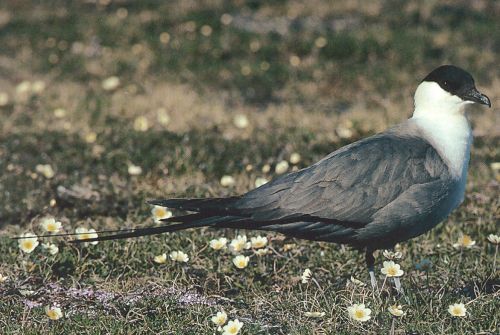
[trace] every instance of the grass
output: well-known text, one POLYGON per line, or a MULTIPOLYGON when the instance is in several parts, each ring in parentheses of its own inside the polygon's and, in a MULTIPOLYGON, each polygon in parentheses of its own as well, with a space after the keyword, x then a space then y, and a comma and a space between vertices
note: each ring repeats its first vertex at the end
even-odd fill
MULTIPOLYGON (((500 175, 491 163, 500 162, 498 96, 500 85, 496 54, 500 45, 498 9, 494 1, 439 3, 376 1, 360 6, 356 0, 336 4, 317 0, 308 2, 280 1, 267 4, 256 1, 222 1, 186 2, 126 1, 73 3, 4 1, 0 6, 0 94, 5 91, 9 101, 0 107, 0 226, 0 273, 9 278, 0 285, 0 329, 7 334, 111 333, 116 334, 200 334, 217 332, 209 318, 222 309, 245 323, 242 334, 495 334, 499 332, 498 299, 499 271, 493 268, 495 248, 485 240, 488 234, 498 232, 500 175), (402 245, 405 297, 398 296, 388 281, 380 293, 348 284, 351 275, 368 283, 363 257, 347 247, 285 238, 268 233, 270 254, 262 257, 253 256, 247 269, 237 270, 228 251, 214 252, 207 244, 214 237, 257 236, 257 232, 199 230, 89 246, 75 246, 62 239, 52 239, 61 250, 53 257, 39 246, 32 254, 23 254, 10 237, 26 231, 40 232, 37 221, 48 214, 62 221, 66 232, 82 225, 102 230, 152 225, 147 198, 225 196, 247 192, 258 177, 273 178, 275 165, 296 151, 303 157, 296 167, 306 167, 340 146, 382 130, 410 116, 414 87, 429 70, 442 63, 454 63, 472 72, 479 88, 492 99, 493 109, 473 109, 470 114, 475 136, 465 202, 442 224, 430 232, 402 245), (372 319, 365 323, 350 322, 346 310, 349 305, 364 302, 372 309, 372 319), (153 256, 176 250, 187 252, 191 260, 186 264, 154 264, 153 256), (43 307, 57 303, 66 315, 62 320, 48 321, 43 307), (468 316, 454 319, 447 312, 448 304, 466 302, 468 316), (474 247, 460 251, 452 246, 463 233, 477 241, 474 247), (394 302, 402 305, 408 315, 396 320, 386 310, 394 302), (50 164, 56 173, 52 179, 35 172, 38 164, 50 164), (44 82, 43 90, 18 91, 21 82, 44 82), (119 77, 120 85, 112 90, 102 89, 102 81, 111 76, 119 77), (246 114, 250 125, 242 130, 233 125, 233 117, 246 114), (237 184, 226 189, 218 182, 223 175, 234 175, 237 184), (315 274, 309 284, 301 284, 300 276, 307 267, 315 274), (128 174, 130 163, 142 167, 142 174, 134 177, 128 174), (321 319, 305 317, 305 311, 325 312, 321 319), (271 173, 261 172, 266 163, 271 166, 271 173), (66 113, 53 113, 59 107, 66 113)), ((376 270, 380 271, 383 256, 379 254, 376 270)))

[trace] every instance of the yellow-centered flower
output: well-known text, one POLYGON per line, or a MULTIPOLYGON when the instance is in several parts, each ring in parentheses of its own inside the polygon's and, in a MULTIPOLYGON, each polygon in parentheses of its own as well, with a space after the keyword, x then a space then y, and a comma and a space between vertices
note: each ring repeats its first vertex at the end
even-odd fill
POLYGON ((392 261, 384 261, 383 263, 383 267, 381 270, 382 274, 386 275, 388 277, 399 277, 403 275, 404 271, 400 269, 400 265, 395 263, 392 261))
POLYGON ((61 222, 55 220, 54 218, 50 217, 45 217, 47 218, 44 218, 40 221, 40 225, 44 231, 51 233, 55 233, 59 232, 62 226, 61 222))
POLYGON ((27 253, 31 253, 39 244, 38 237, 34 234, 29 232, 22 235, 21 236, 22 238, 18 240, 19 247, 23 252, 27 253))
POLYGON ((238 269, 242 269, 246 268, 249 262, 249 258, 248 256, 238 255, 233 259, 233 263, 238 269))
POLYGON ((259 236, 251 238, 251 244, 252 248, 257 249, 263 248, 267 245, 268 241, 267 237, 263 237, 259 235, 259 236))
POLYGON ((462 317, 466 316, 466 309, 464 304, 462 303, 456 303, 449 306, 448 311, 453 317, 462 317))
POLYGON ((155 256, 154 257, 154 262, 160 264, 164 264, 166 262, 167 258, 167 257, 166 253, 163 253, 163 254, 155 256))
POLYGON ((187 254, 181 251, 174 251, 169 254, 172 261, 180 262, 184 262, 185 263, 189 261, 189 258, 187 254))
POLYGON ((370 313, 371 315, 371 311, 368 307, 367 309, 364 304, 353 304, 353 305, 347 308, 350 318, 356 321, 364 322, 369 320, 371 318, 370 313))
POLYGON ((464 234, 458 239, 457 243, 456 243, 452 245, 456 248, 470 248, 476 244, 476 243, 474 240, 473 241, 469 235, 464 234))
POLYGON ((63 313, 59 307, 52 307, 46 306, 45 309, 46 315, 52 320, 57 320, 63 317, 63 313))
POLYGON ((229 247, 230 251, 234 253, 237 253, 243 250, 244 249, 248 249, 252 246, 251 245, 250 243, 247 243, 247 237, 244 235, 238 235, 237 238, 233 239, 230 244, 229 247))
POLYGON ((401 305, 393 305, 388 308, 389 313, 393 315, 393 316, 400 317, 405 315, 405 313, 403 310, 401 305))
POLYGON ((157 223, 161 223, 161 220, 166 219, 172 217, 172 212, 168 210, 168 208, 161 206, 154 206, 151 211, 153 217, 155 222, 157 223))
POLYGON ((223 335, 234 335, 238 334, 243 325, 244 324, 237 319, 236 319, 234 320, 229 321, 227 325, 223 327, 223 335))
POLYGON ((226 323, 227 319, 227 314, 223 311, 221 312, 217 312, 217 314, 211 318, 212 322, 218 326, 222 326, 226 323))
POLYGON ((227 238, 223 237, 216 239, 212 239, 210 242, 210 247, 215 250, 220 250, 226 248, 227 242, 227 238))

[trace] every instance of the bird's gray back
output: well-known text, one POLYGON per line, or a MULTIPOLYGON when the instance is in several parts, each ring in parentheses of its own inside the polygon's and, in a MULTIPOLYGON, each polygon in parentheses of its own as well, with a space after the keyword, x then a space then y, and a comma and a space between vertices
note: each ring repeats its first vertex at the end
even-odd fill
POLYGON ((275 230, 289 235, 316 240, 325 240, 363 246, 376 240, 382 243, 393 243, 419 235, 432 227, 446 217, 456 204, 452 204, 450 195, 454 192, 457 183, 453 179, 446 164, 429 142, 422 137, 418 128, 410 120, 392 129, 359 141, 335 151, 317 163, 303 170, 280 177, 246 194, 235 203, 235 208, 260 223, 261 229, 275 230))

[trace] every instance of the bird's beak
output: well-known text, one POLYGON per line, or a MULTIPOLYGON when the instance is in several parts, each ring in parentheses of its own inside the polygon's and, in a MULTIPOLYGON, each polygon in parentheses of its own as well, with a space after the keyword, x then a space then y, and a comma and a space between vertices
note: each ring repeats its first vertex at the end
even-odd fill
POLYGON ((489 98, 485 95, 481 93, 474 87, 464 94, 463 99, 469 101, 475 102, 481 104, 486 105, 491 108, 491 103, 489 98))

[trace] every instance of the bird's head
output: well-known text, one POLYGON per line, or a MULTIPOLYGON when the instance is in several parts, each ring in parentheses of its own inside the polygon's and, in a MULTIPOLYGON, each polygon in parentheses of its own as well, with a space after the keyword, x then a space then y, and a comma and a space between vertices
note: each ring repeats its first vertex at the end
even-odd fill
POLYGON ((435 69, 425 77, 418 87, 415 94, 415 114, 433 114, 425 116, 445 116, 458 113, 462 114, 467 104, 476 103, 482 104, 491 107, 491 103, 488 97, 477 90, 475 84, 473 77, 466 71, 458 67, 451 65, 444 65, 435 69))

